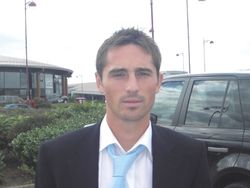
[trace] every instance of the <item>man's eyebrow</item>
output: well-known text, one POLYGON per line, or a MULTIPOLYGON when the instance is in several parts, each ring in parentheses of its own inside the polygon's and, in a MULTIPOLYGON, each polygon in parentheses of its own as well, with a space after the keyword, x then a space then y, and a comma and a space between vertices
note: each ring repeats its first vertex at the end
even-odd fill
POLYGON ((136 68, 136 71, 140 71, 152 73, 154 72, 150 69, 148 68, 139 67, 141 68, 136 68))
POLYGON ((119 72, 126 72, 128 71, 124 68, 116 68, 111 70, 110 69, 109 74, 113 74, 119 72))
MULTIPOLYGON (((109 71, 109 75, 110 75, 123 72, 128 72, 128 70, 124 68, 115 68, 109 71)), ((141 67, 139 67, 135 69, 135 72, 146 72, 151 74, 152 73, 154 72, 151 70, 152 69, 141 67)))

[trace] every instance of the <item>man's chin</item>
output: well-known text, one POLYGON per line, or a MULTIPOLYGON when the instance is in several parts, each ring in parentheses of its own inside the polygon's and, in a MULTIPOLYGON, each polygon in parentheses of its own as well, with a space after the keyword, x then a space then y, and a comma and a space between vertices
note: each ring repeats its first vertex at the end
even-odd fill
POLYGON ((124 114, 122 115, 122 119, 125 121, 132 122, 139 121, 145 118, 145 115, 143 114, 138 114, 135 112, 131 112, 128 114, 124 114))

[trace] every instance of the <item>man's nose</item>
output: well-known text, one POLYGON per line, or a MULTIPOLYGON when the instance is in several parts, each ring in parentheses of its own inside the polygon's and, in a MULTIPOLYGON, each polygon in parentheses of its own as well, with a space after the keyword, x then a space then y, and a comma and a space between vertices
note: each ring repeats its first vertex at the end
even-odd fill
POLYGON ((138 81, 136 75, 132 74, 131 73, 128 77, 127 83, 126 86, 126 91, 130 93, 133 92, 137 92, 139 88, 138 85, 138 81))

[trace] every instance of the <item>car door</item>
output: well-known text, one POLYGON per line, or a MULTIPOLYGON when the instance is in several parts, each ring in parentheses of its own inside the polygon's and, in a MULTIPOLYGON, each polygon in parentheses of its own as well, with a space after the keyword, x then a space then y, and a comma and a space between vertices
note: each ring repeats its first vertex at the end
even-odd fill
POLYGON ((232 76, 215 76, 211 77, 195 77, 190 80, 185 97, 184 98, 179 120, 175 130, 192 137, 206 142, 208 149, 208 159, 212 177, 220 171, 227 169, 233 166, 237 160, 242 148, 243 130, 243 120, 240 102, 239 94, 238 81, 236 77, 232 76))
POLYGON ((161 86, 160 90, 157 94, 155 98, 154 106, 153 107, 151 113, 157 117, 157 125, 167 127, 171 129, 174 129, 176 124, 177 124, 181 108, 181 106, 186 89, 187 89, 189 77, 175 77, 173 78, 168 79, 164 80, 161 86))
POLYGON ((243 143, 243 147, 241 155, 239 157, 240 161, 236 163, 236 166, 242 168, 246 168, 248 171, 249 177, 250 175, 250 76, 246 77, 244 77, 239 80, 239 84, 241 100, 242 108, 244 119, 244 127, 245 127, 243 143))

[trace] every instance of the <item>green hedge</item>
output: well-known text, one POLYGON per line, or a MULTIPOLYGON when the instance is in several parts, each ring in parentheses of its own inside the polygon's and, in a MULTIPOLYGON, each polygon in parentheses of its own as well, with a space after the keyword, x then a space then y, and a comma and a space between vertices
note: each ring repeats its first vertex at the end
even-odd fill
POLYGON ((67 132, 75 130, 80 128, 87 124, 93 123, 99 120, 103 117, 104 113, 104 107, 103 103, 97 102, 86 102, 83 104, 65 105, 67 106, 63 108, 59 108, 54 115, 57 117, 57 121, 52 123, 45 126, 35 128, 29 131, 24 132, 19 134, 11 143, 12 149, 20 163, 20 167, 27 172, 34 173, 34 169, 36 164, 36 160, 40 144, 46 140, 54 138, 67 132), (68 118, 62 118, 66 116, 68 118))
POLYGON ((31 130, 35 128, 39 128, 50 124, 54 124, 59 119, 67 119, 73 117, 74 113, 78 113, 78 111, 86 111, 86 109, 89 104, 87 102, 86 105, 72 104, 67 105, 61 104, 62 105, 57 104, 52 107, 48 108, 28 110, 4 110, 0 111, 0 150, 6 150, 6 149, 10 150, 10 143, 15 137, 21 133, 31 130))
POLYGON ((23 114, 3 113, 1 113, 0 116, 0 149, 2 150, 8 148, 8 145, 11 141, 18 133, 14 136, 13 137, 14 133, 13 130, 17 125, 17 124, 21 123, 27 119, 28 119, 28 116, 23 114))
POLYGON ((4 111, 6 112, 0 114, 0 150, 11 150, 10 145, 11 141, 18 135, 23 132, 25 132, 33 129, 39 127, 45 126, 54 122, 55 122, 58 117, 58 115, 55 109, 51 110, 52 109, 44 110, 46 109, 39 110, 41 109, 37 110, 18 110, 4 111))
POLYGON ((0 149, 0 184, 3 180, 3 172, 5 165, 4 160, 4 156, 2 151, 0 149))

